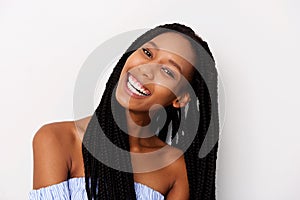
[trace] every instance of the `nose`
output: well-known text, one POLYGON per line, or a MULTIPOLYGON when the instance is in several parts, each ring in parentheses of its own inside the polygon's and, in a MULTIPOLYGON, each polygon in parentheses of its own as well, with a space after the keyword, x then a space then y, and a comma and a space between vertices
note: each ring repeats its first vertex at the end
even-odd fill
POLYGON ((154 66, 153 66, 150 64, 146 64, 141 66, 140 65, 139 70, 142 76, 150 80, 153 80, 154 76, 154 66))

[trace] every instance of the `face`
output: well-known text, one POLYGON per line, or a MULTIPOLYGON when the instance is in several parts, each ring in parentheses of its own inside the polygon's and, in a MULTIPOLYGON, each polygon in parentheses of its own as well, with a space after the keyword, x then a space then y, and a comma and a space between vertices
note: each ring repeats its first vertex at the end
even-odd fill
POLYGON ((194 70, 193 65, 195 58, 194 52, 189 41, 179 34, 177 33, 164 33, 154 38, 143 45, 129 56, 122 70, 116 91, 116 100, 126 109, 138 111, 149 111, 150 108, 153 109, 159 105, 164 107, 171 104, 175 107, 186 100, 189 101, 189 94, 184 91, 184 88, 192 78, 193 72, 194 70))

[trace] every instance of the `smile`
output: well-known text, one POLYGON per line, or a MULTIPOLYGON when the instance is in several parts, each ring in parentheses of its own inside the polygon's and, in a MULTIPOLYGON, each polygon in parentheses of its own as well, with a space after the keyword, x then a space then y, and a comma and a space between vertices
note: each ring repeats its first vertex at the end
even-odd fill
POLYGON ((147 88, 143 86, 143 84, 139 82, 136 78, 129 73, 128 74, 127 83, 127 87, 130 91, 131 92, 134 94, 138 95, 139 96, 150 96, 151 94, 151 93, 147 88))

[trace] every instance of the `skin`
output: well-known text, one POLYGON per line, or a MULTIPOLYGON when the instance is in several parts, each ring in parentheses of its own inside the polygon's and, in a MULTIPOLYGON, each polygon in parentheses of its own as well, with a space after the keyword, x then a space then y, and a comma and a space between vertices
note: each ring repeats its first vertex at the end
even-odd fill
MULTIPOLYGON (((161 155, 161 159, 168 159, 183 153, 180 150, 170 146, 161 140, 147 128, 152 116, 158 108, 157 105, 166 106, 171 104, 175 107, 182 107, 186 105, 190 99, 189 94, 184 91, 186 80, 190 81, 193 74, 193 69, 192 65, 194 58, 194 54, 190 44, 185 38, 178 34, 174 33, 164 33, 151 40, 135 51, 127 60, 122 71, 115 95, 118 101, 126 109, 127 123, 129 136, 130 152, 135 153, 145 153, 155 151, 167 146, 168 151, 161 155), (128 71, 151 92, 150 96, 139 98, 131 95, 125 90, 128 71)), ((84 177, 84 167, 81 149, 82 141, 85 131, 92 116, 88 117, 74 121, 56 122, 42 126, 35 135, 33 139, 34 168, 33 185, 33 189, 37 189, 59 183, 73 177, 84 177)), ((134 180, 150 187, 164 195, 169 199, 176 200, 183 200, 189 198, 189 188, 185 162, 182 154, 176 161, 163 168, 153 171, 141 173, 134 173, 134 180)), ((133 155, 132 160, 133 171, 139 169, 140 162, 133 155)))

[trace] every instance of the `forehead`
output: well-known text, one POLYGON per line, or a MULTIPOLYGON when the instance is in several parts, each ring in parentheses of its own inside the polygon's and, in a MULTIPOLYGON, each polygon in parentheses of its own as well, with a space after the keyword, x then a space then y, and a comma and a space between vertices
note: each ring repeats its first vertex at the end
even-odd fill
POLYGON ((194 64, 195 56, 194 51, 189 41, 183 36, 179 33, 169 32, 158 35, 150 41, 148 43, 154 42, 152 43, 156 44, 158 49, 167 51, 171 53, 175 54, 180 57, 192 64, 194 64))

